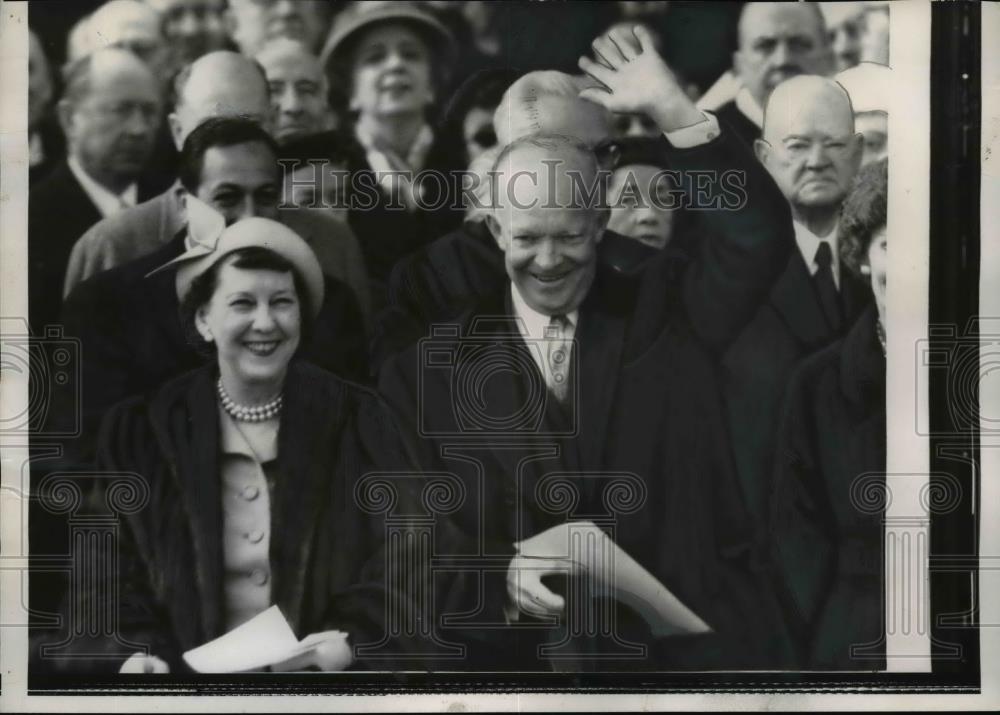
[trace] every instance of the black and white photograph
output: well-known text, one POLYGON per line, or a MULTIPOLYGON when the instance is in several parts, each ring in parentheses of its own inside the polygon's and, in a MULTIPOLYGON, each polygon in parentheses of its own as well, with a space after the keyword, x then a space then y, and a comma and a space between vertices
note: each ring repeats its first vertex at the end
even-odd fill
POLYGON ((519 710, 920 708, 1000 706, 1000 522, 996 464, 1000 418, 1000 264, 995 233, 1000 192, 1000 5, 922 0, 819 2, 272 0, 6 0, 0 4, 0 173, 0 443, 3 471, 0 577, 0 701, 4 710, 519 710))

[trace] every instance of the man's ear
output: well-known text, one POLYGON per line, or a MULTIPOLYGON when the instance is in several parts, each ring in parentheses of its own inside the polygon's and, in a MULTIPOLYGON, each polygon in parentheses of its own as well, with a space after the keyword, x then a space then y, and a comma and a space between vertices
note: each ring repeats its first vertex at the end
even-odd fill
POLYGON ((851 137, 850 158, 854 175, 860 168, 864 150, 864 138, 862 134, 856 133, 851 137))
POLYGON ((768 142, 762 139, 756 139, 754 142, 754 152, 758 160, 762 165, 766 166, 769 159, 770 159, 772 148, 768 142))
POLYGON ((738 80, 742 75, 742 68, 743 60, 741 51, 737 49, 732 54, 732 70, 734 77, 738 80))
POLYGON ((485 220, 487 228, 502 251, 506 252, 506 242, 502 235, 501 227, 493 212, 486 213, 485 220))
POLYGON ((182 125, 181 121, 177 115, 176 111, 169 113, 167 118, 171 136, 177 150, 180 151, 183 147, 182 125))

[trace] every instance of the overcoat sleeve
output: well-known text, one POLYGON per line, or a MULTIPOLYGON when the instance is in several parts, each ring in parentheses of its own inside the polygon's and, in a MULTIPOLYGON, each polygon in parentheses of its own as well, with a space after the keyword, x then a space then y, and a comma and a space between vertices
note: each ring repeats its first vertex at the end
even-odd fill
POLYGON ((685 312, 700 339, 714 350, 721 351, 735 338, 751 318, 785 265, 795 239, 789 205, 771 177, 742 142, 727 128, 716 140, 688 149, 668 148, 667 157, 671 169, 682 172, 687 198, 707 232, 699 240, 694 259, 683 273, 681 296, 685 312))

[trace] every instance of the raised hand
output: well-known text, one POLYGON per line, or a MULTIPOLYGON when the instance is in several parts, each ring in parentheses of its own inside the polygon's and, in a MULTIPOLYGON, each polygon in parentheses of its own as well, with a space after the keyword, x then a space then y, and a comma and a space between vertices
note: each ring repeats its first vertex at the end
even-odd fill
POLYGON ((579 61, 580 68, 604 87, 584 89, 580 94, 581 98, 594 102, 615 113, 645 114, 655 121, 662 131, 669 132, 703 121, 704 117, 679 85, 670 69, 655 50, 653 39, 644 27, 636 25, 629 30, 618 26, 595 40, 592 45, 597 62, 584 56, 579 61))

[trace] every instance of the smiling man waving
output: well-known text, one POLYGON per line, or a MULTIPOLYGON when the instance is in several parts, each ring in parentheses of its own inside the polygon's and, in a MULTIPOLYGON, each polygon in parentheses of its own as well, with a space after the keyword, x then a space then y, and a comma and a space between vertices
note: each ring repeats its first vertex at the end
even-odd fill
MULTIPOLYGON (((509 143, 497 158, 490 229, 504 252, 509 282, 495 294, 476 302, 450 325, 385 363, 380 379, 382 390, 412 429, 414 449, 427 472, 451 472, 466 480, 465 505, 453 514, 456 527, 469 536, 466 556, 482 561, 481 572, 455 610, 481 614, 465 633, 443 628, 443 637, 470 640, 470 667, 548 669, 547 660, 562 657, 558 669, 603 667, 650 668, 748 665, 764 639, 746 632, 746 624, 766 621, 755 604, 758 590, 747 570, 751 538, 731 463, 715 368, 720 351, 742 328, 787 260, 794 239, 788 207, 776 185, 741 142, 691 103, 642 30, 610 32, 593 43, 598 62, 583 58, 580 66, 601 85, 580 94, 614 112, 647 115, 658 124, 669 167, 686 177, 739 173, 746 198, 728 210, 704 210, 703 252, 692 262, 669 250, 651 260, 638 275, 617 274, 598 264, 596 251, 609 215, 598 192, 592 191, 599 163, 587 146, 573 137, 541 133, 509 143), (559 596, 548 577, 559 576, 559 564, 547 561, 527 574, 515 544, 556 524, 590 518, 608 526, 612 538, 709 624, 713 634, 656 640, 638 621, 618 613, 613 642, 577 628, 581 605, 576 589, 559 596), (538 647, 561 639, 532 618, 563 617, 572 637, 546 651, 538 647), (646 644, 645 661, 617 660, 623 639, 646 644), (623 504, 616 483, 630 484, 635 503, 623 504)), ((722 185, 701 180, 687 200, 721 206, 722 185)))

